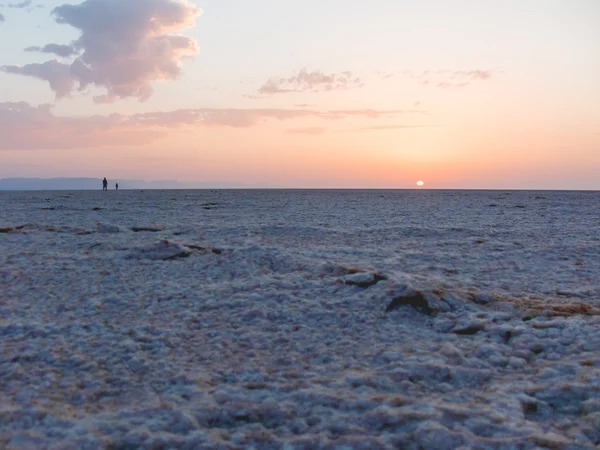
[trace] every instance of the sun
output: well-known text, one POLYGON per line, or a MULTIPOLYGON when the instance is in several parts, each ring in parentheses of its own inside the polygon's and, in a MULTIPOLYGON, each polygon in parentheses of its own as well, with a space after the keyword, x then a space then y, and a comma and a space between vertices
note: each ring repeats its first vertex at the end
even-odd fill
POLYGON ((423 181, 419 180, 416 184, 418 185, 416 186, 423 187, 425 183, 423 181))

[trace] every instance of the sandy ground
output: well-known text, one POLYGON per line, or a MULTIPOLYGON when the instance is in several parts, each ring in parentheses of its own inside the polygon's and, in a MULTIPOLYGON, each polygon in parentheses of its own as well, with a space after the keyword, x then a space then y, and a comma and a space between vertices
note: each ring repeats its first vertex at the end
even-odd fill
POLYGON ((201 449, 313 449, 598 448, 600 435, 600 194, 567 192, 221 191, 115 191, 107 192, 0 193, 0 447, 15 449, 178 448, 201 449))

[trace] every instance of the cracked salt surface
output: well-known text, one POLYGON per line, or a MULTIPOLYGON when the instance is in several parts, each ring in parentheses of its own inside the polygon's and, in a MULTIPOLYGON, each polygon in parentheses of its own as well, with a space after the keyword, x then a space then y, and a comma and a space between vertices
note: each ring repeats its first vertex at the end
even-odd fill
POLYGON ((596 448, 600 441, 600 194, 592 192, 323 191, 122 191, 114 192, 0 193, 0 447, 17 449, 174 448, 260 449, 515 448, 596 448))

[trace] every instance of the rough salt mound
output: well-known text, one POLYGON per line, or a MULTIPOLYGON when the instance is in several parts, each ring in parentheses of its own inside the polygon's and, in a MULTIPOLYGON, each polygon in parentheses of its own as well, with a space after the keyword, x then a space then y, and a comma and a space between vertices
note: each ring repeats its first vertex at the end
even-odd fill
POLYGON ((54 193, 0 193, 0 291, 0 448, 29 449, 205 448, 236 449, 391 449, 520 448, 593 449, 600 445, 600 278, 600 197, 594 193, 461 192, 327 191, 227 191, 123 192, 78 192, 68 197, 54 193))
POLYGON ((109 234, 122 232, 125 231, 122 227, 116 225, 99 223, 97 225, 96 231, 99 233, 105 233, 109 234))
POLYGON ((190 256, 191 252, 190 248, 165 240, 147 246, 136 248, 129 254, 129 258, 134 259, 164 260, 162 261, 172 260, 178 258, 185 258, 190 256))

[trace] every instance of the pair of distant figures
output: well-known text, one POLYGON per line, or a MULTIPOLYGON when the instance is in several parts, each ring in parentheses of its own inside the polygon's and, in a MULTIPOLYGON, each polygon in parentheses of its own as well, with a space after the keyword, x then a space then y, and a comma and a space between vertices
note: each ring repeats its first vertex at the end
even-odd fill
MULTIPOLYGON (((103 186, 103 191, 107 191, 108 189, 108 182, 105 176, 102 182, 103 186)), ((119 185, 117 182, 115 185, 115 189, 117 190, 119 189, 119 185)))

